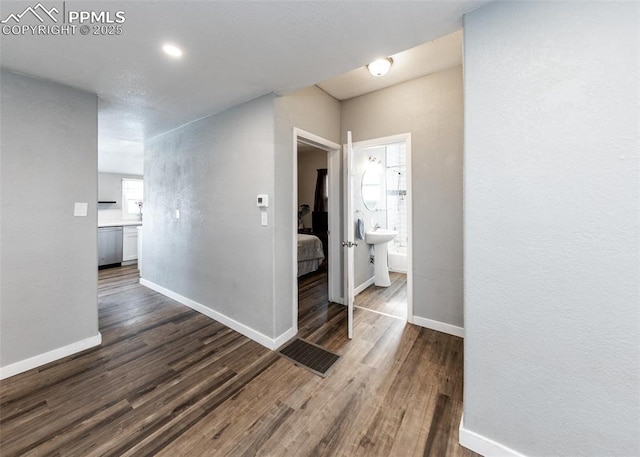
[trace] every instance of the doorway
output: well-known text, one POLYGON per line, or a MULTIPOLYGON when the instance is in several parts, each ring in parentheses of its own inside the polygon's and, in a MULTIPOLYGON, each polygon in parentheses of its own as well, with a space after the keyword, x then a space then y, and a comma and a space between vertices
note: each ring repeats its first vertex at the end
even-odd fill
POLYGON ((339 241, 340 233, 340 182, 339 177, 340 145, 308 132, 294 128, 294 180, 294 213, 297 214, 294 240, 293 261, 296 287, 292 296, 293 310, 293 319, 297 334, 299 329, 299 316, 313 300, 306 300, 305 294, 321 295, 326 303, 342 303, 341 277, 339 241))
POLYGON ((353 257, 353 295, 355 308, 391 316, 408 322, 412 322, 412 287, 413 281, 411 248, 412 244, 411 183, 411 134, 408 133, 353 143, 351 148, 350 173, 353 177, 350 195, 345 195, 345 199, 349 199, 354 224, 358 241, 353 257), (369 236, 372 232, 390 234, 390 241, 379 242, 379 237, 369 236))

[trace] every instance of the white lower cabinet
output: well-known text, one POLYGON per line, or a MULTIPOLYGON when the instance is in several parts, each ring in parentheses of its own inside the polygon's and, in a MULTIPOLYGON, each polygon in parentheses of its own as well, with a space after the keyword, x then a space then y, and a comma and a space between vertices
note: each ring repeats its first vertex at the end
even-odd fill
POLYGON ((123 226, 123 262, 130 261, 138 259, 138 234, 136 226, 123 226))

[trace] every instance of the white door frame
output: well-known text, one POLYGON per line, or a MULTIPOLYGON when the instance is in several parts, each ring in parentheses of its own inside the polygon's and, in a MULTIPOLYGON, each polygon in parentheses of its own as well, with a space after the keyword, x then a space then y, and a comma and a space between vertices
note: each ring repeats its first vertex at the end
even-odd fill
MULTIPOLYGON (((341 198, 340 193, 340 172, 341 148, 339 144, 298 128, 293 127, 293 199, 292 217, 294 234, 298 233, 297 215, 298 211, 298 164, 297 143, 301 142, 310 145, 327 152, 328 188, 328 267, 328 297, 329 301, 342 304, 343 300, 341 292, 341 279, 339 264, 341 258, 340 253, 341 218, 340 209, 341 198)), ((297 236, 293 236, 292 241, 292 251, 293 281, 292 300, 293 326, 297 334, 298 328, 298 298, 297 275, 297 236)))
POLYGON ((403 142, 406 144, 407 182, 407 233, 408 240, 407 257, 407 322, 413 323, 413 269, 412 252, 413 248, 412 205, 412 176, 411 141, 411 133, 405 133, 356 142, 353 143, 353 151, 378 146, 403 142))

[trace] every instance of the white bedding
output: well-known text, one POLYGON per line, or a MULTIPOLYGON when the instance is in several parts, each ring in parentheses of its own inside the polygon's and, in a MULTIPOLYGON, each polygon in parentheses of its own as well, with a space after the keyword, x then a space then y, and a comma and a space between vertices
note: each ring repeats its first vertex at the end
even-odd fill
POLYGON ((318 269, 324 259, 323 247, 320 239, 314 235, 298 234, 298 277, 316 270, 318 269))

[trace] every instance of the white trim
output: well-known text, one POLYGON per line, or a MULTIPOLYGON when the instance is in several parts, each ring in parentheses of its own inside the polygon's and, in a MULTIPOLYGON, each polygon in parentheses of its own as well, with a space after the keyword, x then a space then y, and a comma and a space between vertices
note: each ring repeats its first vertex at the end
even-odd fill
POLYGON ((353 143, 354 149, 355 149, 357 144, 358 149, 364 149, 372 147, 385 145, 389 144, 405 142, 410 140, 411 133, 401 133, 403 134, 398 134, 382 137, 366 140, 358 141, 353 143))
POLYGON ((140 284, 180 303, 208 317, 217 321, 268 348, 272 350, 277 348, 297 333, 297 329, 291 328, 277 338, 272 338, 225 315, 157 284, 143 278, 139 279, 140 284))
POLYGON ((464 328, 460 327, 450 324, 421 317, 417 316, 413 316, 412 323, 416 325, 438 331, 452 335, 464 338, 464 328))
POLYGON ((367 288, 375 283, 375 277, 372 277, 366 281, 356 288, 354 290, 354 297, 361 293, 363 291, 367 288))
POLYGON ((354 305, 354 309, 355 308, 365 311, 374 313, 388 317, 401 320, 406 323, 406 319, 404 317, 396 316, 369 308, 365 308, 357 305, 354 305))
MULTIPOLYGON (((293 144, 292 149, 292 170, 293 174, 292 181, 292 204, 291 217, 295 220, 293 232, 294 235, 291 240, 292 270, 292 276, 293 276, 291 289, 292 314, 291 321, 294 328, 298 331, 298 294, 299 290, 297 273, 298 269, 297 260, 297 240, 298 226, 297 215, 299 210, 298 195, 298 149, 297 145, 298 139, 298 129, 294 127, 293 130, 292 140, 293 144)), ((274 312, 274 322, 276 318, 274 312)), ((276 274, 275 267, 274 274, 276 274)))
POLYGON ((279 348, 297 335, 297 324, 296 326, 291 328, 281 335, 273 340, 274 342, 274 350, 279 348))
POLYGON ((97 335, 81 340, 70 344, 23 360, 0 368, 0 380, 16 375, 66 357, 96 346, 100 345, 102 341, 102 337, 99 331, 97 335))
POLYGON ((293 130, 294 135, 296 138, 296 145, 299 138, 301 142, 306 144, 314 146, 327 151, 332 150, 341 150, 341 146, 338 144, 319 136, 296 127, 294 127, 293 130))
POLYGON ((339 148, 328 152, 328 184, 329 188, 328 215, 328 226, 329 230, 328 247, 329 264, 328 267, 328 297, 329 301, 338 302, 338 299, 342 300, 342 289, 341 291, 342 279, 340 274, 341 254, 341 224, 342 216, 340 211, 341 197, 340 187, 341 183, 340 174, 341 161, 340 146, 336 145, 339 148))
POLYGON ((405 152, 406 168, 407 194, 406 198, 407 214, 407 273, 407 321, 414 324, 413 287, 413 221, 412 210, 413 206, 412 165, 412 138, 411 133, 401 134, 396 136, 400 137, 404 137, 406 149, 405 152))
POLYGON ((492 440, 475 432, 469 430, 464 427, 464 414, 461 418, 459 429, 459 444, 462 446, 486 457, 524 457, 526 456, 506 446, 492 440))
POLYGON ((343 192, 342 198, 343 206, 342 220, 343 226, 343 233, 342 245, 348 244, 347 250, 343 250, 342 267, 343 275, 342 279, 343 283, 344 304, 347 309, 347 336, 350 341, 353 337, 353 309, 355 298, 355 260, 354 253, 355 249, 351 249, 355 243, 353 203, 353 159, 354 153, 352 139, 352 133, 349 129, 346 133, 347 137, 347 142, 343 147, 342 156, 343 166, 342 164, 343 192))

